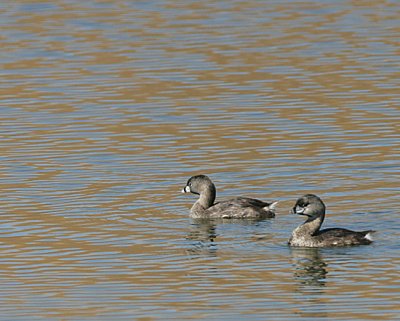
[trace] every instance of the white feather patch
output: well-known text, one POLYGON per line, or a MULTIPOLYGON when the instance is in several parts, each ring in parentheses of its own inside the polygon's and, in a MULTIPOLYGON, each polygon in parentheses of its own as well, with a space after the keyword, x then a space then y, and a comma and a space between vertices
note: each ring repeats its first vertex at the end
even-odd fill
POLYGON ((373 240, 372 233, 367 233, 365 236, 366 239, 372 242, 373 240))
POLYGON ((276 202, 271 203, 268 207, 269 210, 275 210, 278 203, 278 201, 274 201, 276 202))

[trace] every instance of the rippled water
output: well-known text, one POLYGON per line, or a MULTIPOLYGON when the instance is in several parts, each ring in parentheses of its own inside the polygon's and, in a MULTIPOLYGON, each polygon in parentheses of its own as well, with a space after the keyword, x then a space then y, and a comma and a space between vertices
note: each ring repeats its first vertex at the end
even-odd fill
POLYGON ((1 46, 0 119, 1 150, 0 179, 2 198, 0 205, 0 320, 161 320, 165 319, 254 320, 394 320, 400 317, 398 305, 400 257, 399 252, 400 113, 399 2, 395 1, 376 2, 362 1, 137 1, 56 1, 8 1, 0 5, 1 46), (377 230, 376 241, 370 246, 335 249, 291 249, 285 244, 291 232, 303 219, 287 214, 297 197, 308 191, 322 196, 329 210, 324 226, 377 230), (258 222, 193 222, 187 215, 196 195, 179 194, 187 179, 196 173, 208 174, 217 185, 219 199, 240 194, 280 202, 276 218, 258 222))

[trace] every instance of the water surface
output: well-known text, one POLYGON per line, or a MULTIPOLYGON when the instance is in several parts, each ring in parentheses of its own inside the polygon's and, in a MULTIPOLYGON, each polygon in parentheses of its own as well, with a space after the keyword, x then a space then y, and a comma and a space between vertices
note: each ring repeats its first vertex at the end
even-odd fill
POLYGON ((15 1, 0 5, 1 46, 0 119, 0 179, 2 198, 0 205, 0 320, 159 320, 170 319, 249 320, 398 320, 400 252, 399 239, 400 106, 399 2, 295 1, 160 1, 140 2, 58 1, 15 1), (376 241, 370 246, 336 249, 292 249, 285 245, 291 232, 303 220, 288 213, 296 198, 309 191, 322 197, 328 208, 325 226, 377 230, 376 241), (280 201, 276 218, 258 222, 194 222, 187 215, 196 196, 179 193, 190 176, 201 173, 211 176, 218 188, 218 198, 240 195, 280 201))

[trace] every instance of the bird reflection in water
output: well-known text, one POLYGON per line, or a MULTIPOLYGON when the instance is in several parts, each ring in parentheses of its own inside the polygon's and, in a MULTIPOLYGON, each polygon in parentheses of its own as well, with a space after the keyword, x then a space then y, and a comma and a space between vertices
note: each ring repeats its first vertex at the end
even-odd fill
POLYGON ((320 254, 320 248, 291 248, 291 253, 295 264, 294 279, 298 281, 302 285, 306 286, 323 287, 326 285, 327 265, 324 261, 320 254))
POLYGON ((209 220, 205 220, 198 219, 194 220, 186 237, 186 239, 191 241, 191 247, 186 251, 192 255, 205 253, 209 255, 216 256, 217 248, 215 241, 217 236, 216 231, 216 224, 209 220))

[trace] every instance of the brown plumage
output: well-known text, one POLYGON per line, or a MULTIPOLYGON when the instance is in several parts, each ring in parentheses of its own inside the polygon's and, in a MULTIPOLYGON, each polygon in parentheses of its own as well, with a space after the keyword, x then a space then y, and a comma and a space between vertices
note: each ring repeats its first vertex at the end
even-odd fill
POLYGON ((185 193, 191 192, 191 193, 200 195, 198 200, 193 205, 190 212, 190 216, 194 218, 213 218, 236 219, 245 219, 249 218, 254 219, 258 219, 274 217, 275 213, 274 209, 277 202, 271 203, 264 202, 260 200, 246 197, 237 197, 224 201, 214 203, 216 196, 216 189, 210 178, 205 175, 198 175, 190 178, 182 192, 185 193))
POLYGON ((312 194, 307 194, 298 199, 291 213, 307 216, 307 220, 293 231, 292 235, 288 242, 288 244, 292 246, 313 247, 326 247, 341 246, 364 245, 372 243, 371 234, 375 231, 371 230, 363 231, 358 232, 341 228, 332 228, 321 230, 320 229, 325 217, 325 206, 321 199, 317 196, 312 194))

